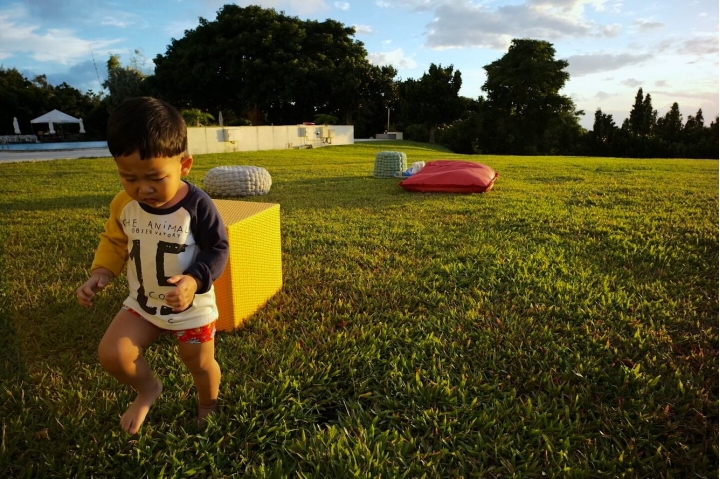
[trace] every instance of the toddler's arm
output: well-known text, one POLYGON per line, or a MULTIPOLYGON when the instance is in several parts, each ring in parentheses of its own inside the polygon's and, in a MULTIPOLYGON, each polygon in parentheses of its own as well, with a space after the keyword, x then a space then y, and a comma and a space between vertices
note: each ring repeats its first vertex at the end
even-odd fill
POLYGON ((89 307, 93 305, 92 300, 96 293, 102 290, 111 282, 115 275, 108 269, 100 267, 93 270, 89 279, 76 290, 77 302, 84 307, 89 307))
POLYGON ((214 281, 219 278, 225 267, 229 252, 228 240, 225 228, 219 213, 209 196, 203 193, 197 206, 195 222, 191 227, 200 251, 193 264, 182 273, 191 276, 197 281, 197 294, 202 294, 209 291, 214 281))

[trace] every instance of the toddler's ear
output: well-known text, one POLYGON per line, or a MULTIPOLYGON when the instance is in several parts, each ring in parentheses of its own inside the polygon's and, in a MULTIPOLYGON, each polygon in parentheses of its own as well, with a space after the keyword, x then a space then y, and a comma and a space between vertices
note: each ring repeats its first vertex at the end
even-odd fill
POLYGON ((193 160, 192 156, 188 154, 188 155, 182 158, 181 161, 181 174, 183 175, 187 175, 191 169, 191 168, 193 164, 193 160))

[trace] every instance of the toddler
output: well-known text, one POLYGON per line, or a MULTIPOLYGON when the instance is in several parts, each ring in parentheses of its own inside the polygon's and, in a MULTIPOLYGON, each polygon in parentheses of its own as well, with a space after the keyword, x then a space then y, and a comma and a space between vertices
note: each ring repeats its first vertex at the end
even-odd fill
POLYGON ((152 344, 165 331, 177 337, 180 357, 192 375, 198 398, 198 417, 201 422, 216 409, 221 373, 214 356, 215 322, 219 316, 212 283, 222 274, 228 255, 228 243, 224 225, 210 197, 197 187, 181 178, 189 173, 194 160, 187 152, 187 130, 181 115, 170 105, 150 96, 127 99, 110 116, 107 129, 108 147, 115 161, 123 188, 111 202, 110 213, 91 267, 91 277, 76 291, 78 303, 90 308, 95 295, 121 273, 126 264, 129 295, 105 332, 98 349, 100 363, 113 377, 137 391, 136 398, 120 419, 121 429, 133 434, 138 432, 150 408, 162 391, 162 383, 153 373, 143 355, 143 350, 152 344))

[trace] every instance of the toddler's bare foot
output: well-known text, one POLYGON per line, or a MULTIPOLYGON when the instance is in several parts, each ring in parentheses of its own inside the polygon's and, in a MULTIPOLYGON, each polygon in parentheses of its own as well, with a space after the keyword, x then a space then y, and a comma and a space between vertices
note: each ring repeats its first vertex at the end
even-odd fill
POLYGON ((200 404, 198 408, 198 426, 202 426, 205 422, 206 418, 211 414, 215 413, 217 410, 217 404, 218 402, 217 399, 206 405, 200 404))
POLYGON ((121 428, 132 435, 138 432, 144 420, 152 405, 162 392, 162 383, 156 379, 156 383, 153 388, 147 391, 139 392, 133 402, 122 416, 120 422, 121 428))

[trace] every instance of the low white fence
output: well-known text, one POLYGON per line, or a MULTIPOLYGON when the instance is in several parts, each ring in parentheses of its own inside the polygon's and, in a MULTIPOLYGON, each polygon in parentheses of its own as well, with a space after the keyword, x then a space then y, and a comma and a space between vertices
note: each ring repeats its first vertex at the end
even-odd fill
POLYGON ((390 131, 380 134, 376 134, 374 138, 380 140, 380 139, 385 140, 403 140, 403 132, 391 132, 390 131))
POLYGON ((331 145, 354 144, 354 125, 284 125, 281 126, 188 127, 188 146, 190 154, 221 153, 244 151, 251 151, 319 147, 331 145))
POLYGON ((38 143, 37 135, 25 135, 19 134, 21 135, 0 135, 0 144, 21 143, 38 143))

